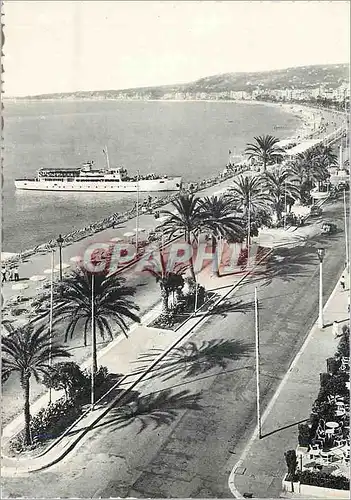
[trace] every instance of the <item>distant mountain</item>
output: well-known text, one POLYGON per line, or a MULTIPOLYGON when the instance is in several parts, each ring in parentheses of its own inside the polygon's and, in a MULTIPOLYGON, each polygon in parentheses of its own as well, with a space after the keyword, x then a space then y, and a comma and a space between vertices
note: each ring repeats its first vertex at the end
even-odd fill
POLYGON ((74 99, 78 98, 98 99, 119 98, 155 99, 170 98, 174 95, 181 94, 217 93, 235 91, 244 91, 251 92, 257 89, 283 89, 290 88, 309 89, 321 86, 328 88, 336 88, 345 82, 349 82, 349 64, 335 64, 331 65, 320 65, 296 67, 278 70, 259 72, 226 73, 202 78, 190 83, 173 85, 133 88, 117 90, 85 91, 66 93, 57 93, 28 96, 23 99, 74 99))

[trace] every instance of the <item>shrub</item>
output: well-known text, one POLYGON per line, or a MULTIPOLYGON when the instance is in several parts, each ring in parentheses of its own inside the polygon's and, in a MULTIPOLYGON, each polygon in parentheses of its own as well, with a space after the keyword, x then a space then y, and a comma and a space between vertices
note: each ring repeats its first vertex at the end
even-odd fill
POLYGON ((284 454, 288 470, 288 475, 292 481, 296 474, 297 463, 297 459, 295 450, 289 450, 284 454))
POLYGON ((342 336, 341 336, 337 350, 337 356, 341 358, 342 357, 349 357, 350 350, 350 346, 349 342, 350 338, 350 330, 349 326, 345 325, 344 325, 342 329, 342 336))
POLYGON ((71 400, 65 400, 62 398, 53 403, 49 404, 47 407, 40 410, 36 416, 31 419, 31 427, 32 439, 36 438, 37 441, 45 441, 57 437, 73 423, 80 415, 82 411, 82 406, 75 401, 71 400))
POLYGON ((340 372, 335 375, 329 377, 325 382, 321 388, 319 394, 318 399, 326 399, 328 395, 336 396, 334 395, 346 396, 349 392, 346 386, 346 383, 349 379, 349 374, 347 373, 340 372))
POLYGON ((333 421, 335 418, 336 404, 333 402, 328 402, 325 396, 329 393, 324 392, 320 393, 312 408, 313 414, 317 415, 318 419, 323 419, 326 421, 333 421))
POLYGON ((298 432, 299 430, 298 438, 298 442, 300 446, 305 447, 309 446, 310 442, 311 434, 311 430, 308 424, 304 423, 302 423, 298 425, 298 432))
POLYGON ((171 311, 167 314, 162 314, 155 320, 154 325, 155 326, 159 328, 164 328, 166 329, 172 327, 174 324, 175 319, 174 316, 174 311, 171 311))
POLYGON ((299 480, 303 484, 327 488, 342 490, 349 490, 350 486, 350 482, 348 478, 341 476, 335 476, 331 474, 311 471, 306 470, 298 474, 299 480))
POLYGON ((44 385, 55 390, 63 389, 65 392, 66 399, 76 397, 77 393, 84 387, 86 383, 84 374, 76 362, 61 362, 55 364, 44 377, 43 380, 44 385))
POLYGON ((324 387, 330 378, 331 375, 328 373, 320 373, 320 383, 321 387, 324 387))
POLYGON ((103 366, 100 366, 97 371, 95 375, 95 385, 98 387, 102 385, 107 382, 109 374, 108 371, 107 367, 103 366))
POLYGON ((59 437, 82 413, 82 406, 71 400, 66 400, 63 398, 60 399, 39 411, 37 415, 32 418, 30 424, 30 429, 33 443, 29 447, 25 445, 25 434, 23 430, 10 441, 9 446, 10 450, 17 453, 32 449, 40 443, 59 437))
POLYGON ((339 370, 341 365, 341 361, 340 360, 335 358, 336 357, 332 357, 327 359, 327 371, 332 375, 336 375, 339 370))

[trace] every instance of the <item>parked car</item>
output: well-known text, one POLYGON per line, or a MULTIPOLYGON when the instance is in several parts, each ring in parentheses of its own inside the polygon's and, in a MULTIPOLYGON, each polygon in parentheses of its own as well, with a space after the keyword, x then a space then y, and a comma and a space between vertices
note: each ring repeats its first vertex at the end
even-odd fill
POLYGON ((316 205, 313 205, 310 210, 310 216, 317 216, 321 215, 323 211, 322 208, 316 205))
POLYGON ((336 233, 337 229, 337 228, 336 224, 329 222, 324 222, 322 225, 322 234, 332 234, 336 233))

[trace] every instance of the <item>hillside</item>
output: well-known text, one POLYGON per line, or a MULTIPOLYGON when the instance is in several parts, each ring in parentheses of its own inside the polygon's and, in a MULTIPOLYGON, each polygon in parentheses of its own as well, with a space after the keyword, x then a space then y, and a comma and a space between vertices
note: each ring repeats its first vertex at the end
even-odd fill
POLYGON ((120 98, 159 99, 166 95, 181 93, 204 93, 236 91, 251 91, 255 89, 279 89, 294 88, 307 89, 316 88, 322 85, 328 88, 335 88, 349 81, 349 64, 339 64, 335 65, 321 65, 297 67, 271 71, 243 73, 227 73, 206 77, 186 84, 146 87, 115 90, 79 91, 80 92, 44 94, 24 97, 27 99, 33 99, 96 98, 120 98))

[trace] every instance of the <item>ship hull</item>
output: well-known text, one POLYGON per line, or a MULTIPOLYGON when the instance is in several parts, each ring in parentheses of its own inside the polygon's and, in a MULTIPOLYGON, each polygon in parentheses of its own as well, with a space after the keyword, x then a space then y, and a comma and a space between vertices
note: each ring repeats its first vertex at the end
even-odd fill
POLYGON ((117 183, 108 181, 104 182, 89 181, 85 182, 69 181, 47 181, 28 179, 23 179, 15 180, 15 185, 16 189, 21 190, 46 191, 67 192, 142 192, 152 192, 179 191, 181 184, 181 177, 174 177, 172 178, 154 179, 140 180, 139 182, 123 181, 117 183))

